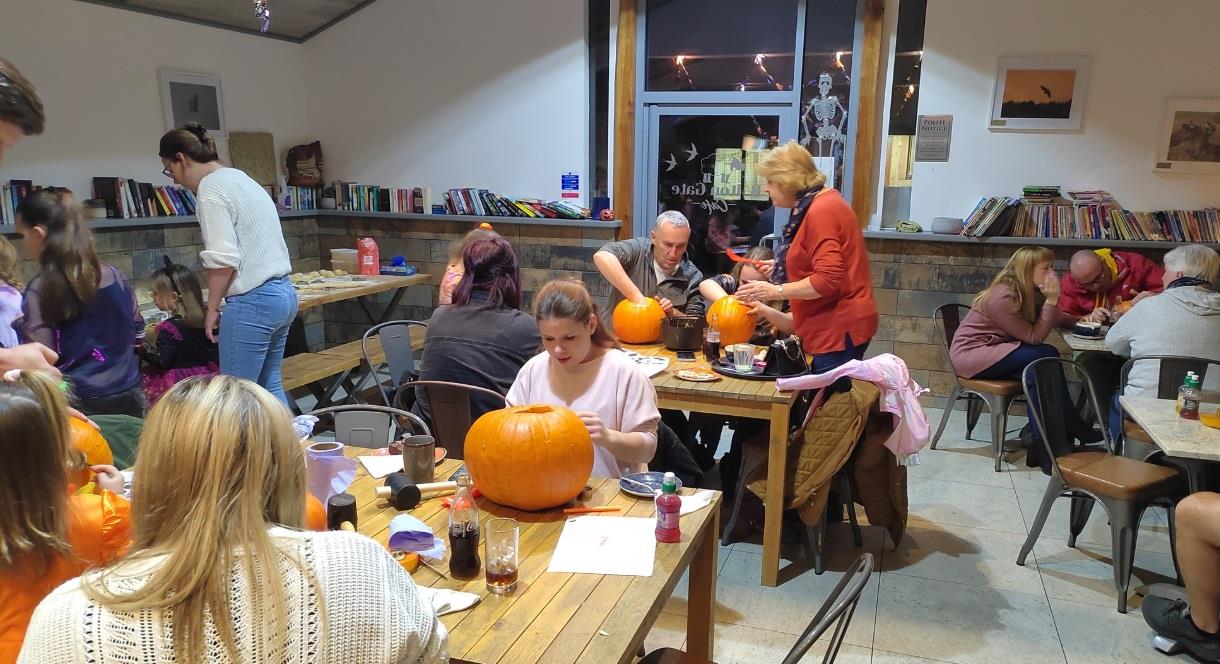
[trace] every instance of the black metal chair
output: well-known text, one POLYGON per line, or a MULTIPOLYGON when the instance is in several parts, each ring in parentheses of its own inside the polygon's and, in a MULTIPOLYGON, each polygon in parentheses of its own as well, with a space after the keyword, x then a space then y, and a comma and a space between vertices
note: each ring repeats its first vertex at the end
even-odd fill
MULTIPOLYGON (((385 406, 392 406, 391 395, 416 369, 416 360, 410 333, 411 326, 428 327, 426 322, 409 320, 395 320, 374 325, 367 330, 362 337, 362 350, 369 374, 373 377, 385 406), (375 348, 370 340, 376 335, 390 375, 391 392, 387 393, 379 373, 382 362, 374 362, 375 348)), ((364 381, 363 376, 356 386, 358 392, 364 381)))
MULTIPOLYGON (((1220 362, 1199 357, 1160 355, 1150 355, 1137 358, 1128 359, 1122 366, 1120 377, 1120 394, 1124 393, 1128 384, 1130 372, 1137 362, 1155 361, 1159 362, 1156 399, 1176 399, 1178 390, 1188 372, 1195 372, 1202 380, 1206 378, 1209 368, 1213 365, 1220 369, 1220 362)), ((1138 425, 1123 418, 1123 439, 1130 438, 1146 444, 1152 444, 1150 439, 1138 425)), ((1121 416, 1121 403, 1119 407, 1121 416)))
POLYGON ((1019 554, 1017 564, 1022 566, 1037 540, 1055 500, 1065 496, 1071 498, 1068 546, 1074 548, 1077 537, 1086 525, 1094 503, 1100 503, 1110 519, 1112 538, 1112 561, 1117 598, 1117 611, 1126 613, 1127 595, 1140 520, 1145 509, 1151 504, 1163 504, 1168 508, 1171 539, 1174 531, 1173 504, 1182 484, 1177 470, 1115 455, 1109 434, 1103 429, 1104 451, 1074 451, 1062 405, 1068 400, 1063 373, 1069 367, 1083 377, 1082 384, 1095 417, 1100 412, 1094 387, 1083 367, 1074 361, 1057 358, 1043 358, 1033 362, 1024 370, 1022 385, 1030 406, 1030 418, 1038 429, 1045 453, 1050 456, 1051 475, 1037 514, 1019 554))
POLYGON ((427 394, 428 408, 437 444, 446 449, 449 457, 457 459, 464 458, 464 444, 466 435, 474 421, 470 400, 473 395, 482 395, 496 399, 502 405, 506 405, 505 396, 486 388, 445 381, 420 380, 402 384, 394 401, 400 405, 405 392, 417 388, 423 388, 427 394))
MULTIPOLYGON (((833 632, 822 660, 823 664, 834 663, 861 596, 873 570, 874 560, 870 553, 862 553, 845 573, 792 648, 782 660, 782 664, 795 664, 800 661, 814 644, 833 626, 833 632)), ((641 660, 638 664, 699 664, 705 662, 687 656, 683 651, 667 648, 651 652, 641 660)))
MULTIPOLYGON (((931 443, 931 449, 935 449, 958 399, 967 396, 967 430, 966 439, 970 438, 981 412, 982 404, 986 404, 990 414, 995 472, 1000 472, 1003 455, 1009 407, 1022 396, 1020 380, 991 380, 962 378, 953 371, 954 387, 946 402, 940 423, 931 443)), ((970 308, 964 305, 951 303, 936 307, 933 318, 940 320, 943 333, 942 340, 947 356, 958 327, 970 308)))

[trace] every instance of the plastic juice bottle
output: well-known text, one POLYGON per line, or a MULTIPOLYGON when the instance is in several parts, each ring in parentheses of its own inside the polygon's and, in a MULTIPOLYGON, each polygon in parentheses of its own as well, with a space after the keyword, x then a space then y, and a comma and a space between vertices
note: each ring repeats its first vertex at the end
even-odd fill
POLYGON ((655 498, 657 523, 655 533, 657 541, 665 543, 677 543, 681 540, 680 525, 680 518, 681 501, 676 493, 677 483, 674 473, 666 471, 662 483, 662 493, 655 498))
POLYGON ((1183 384, 1179 387, 1178 394, 1175 405, 1175 412, 1180 415, 1184 404, 1184 395, 1188 388, 1188 384, 1195 374, 1192 370, 1185 375, 1183 384))
POLYGON ((1181 403, 1181 407, 1178 414, 1182 419, 1199 420, 1199 408, 1202 396, 1200 386, 1200 381, 1197 375, 1192 375, 1187 377, 1186 382, 1179 391, 1179 399, 1181 403))

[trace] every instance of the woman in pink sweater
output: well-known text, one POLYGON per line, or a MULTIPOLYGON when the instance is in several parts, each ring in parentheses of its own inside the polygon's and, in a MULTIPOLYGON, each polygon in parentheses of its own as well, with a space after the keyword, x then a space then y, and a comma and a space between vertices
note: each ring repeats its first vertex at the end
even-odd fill
MULTIPOLYGON (((966 378, 1020 380, 1025 367, 1038 358, 1059 357, 1059 350, 1044 341, 1054 328, 1074 326, 1077 317, 1063 313, 1058 307, 1061 291, 1059 278, 1051 267, 1054 255, 1050 249, 1038 247, 1022 247, 1017 249, 1004 267, 987 288, 975 296, 969 312, 956 331, 949 353, 951 362, 958 375, 966 378)), ((1069 400, 1063 406, 1071 436, 1085 443, 1100 441, 1100 434, 1082 420, 1069 400)), ((1041 463, 1041 444, 1031 446, 1027 461, 1031 466, 1040 465, 1049 473, 1049 459, 1041 463)), ((1061 393, 1067 394, 1066 385, 1061 393)))
POLYGON ((652 383, 627 354, 618 348, 618 342, 598 315, 591 297, 581 282, 560 280, 547 283, 535 296, 535 311, 544 351, 525 363, 505 398, 510 405, 544 403, 565 406, 581 416, 594 444, 593 476, 617 477, 645 470, 657 451, 657 432, 660 416, 652 383))

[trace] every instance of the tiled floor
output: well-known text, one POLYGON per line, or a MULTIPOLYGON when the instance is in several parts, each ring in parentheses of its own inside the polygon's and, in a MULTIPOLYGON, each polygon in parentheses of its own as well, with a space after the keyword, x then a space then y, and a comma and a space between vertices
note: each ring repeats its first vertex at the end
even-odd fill
MULTIPOLYGON (((1169 581, 1173 571, 1164 511, 1153 508, 1146 513, 1139 537, 1127 615, 1117 613, 1110 563, 1109 529, 1103 511, 1096 507, 1076 549, 1067 548, 1067 500, 1059 500, 1024 568, 1014 563, 1047 484, 1042 473, 1025 467, 1023 454, 1009 453, 1002 473, 993 472, 986 418, 981 420, 972 440, 964 439, 964 413, 955 413, 936 451, 920 452, 922 464, 911 469, 908 480, 910 515, 906 537, 896 549, 879 528, 865 527, 865 547, 878 561, 836 661, 850 664, 991 663, 1090 663, 1189 662, 1185 654, 1169 659, 1152 649, 1149 632, 1139 612, 1139 591, 1145 584, 1169 581)), ((847 528, 834 526, 827 535, 827 572, 819 577, 809 570, 773 589, 759 585, 761 547, 756 543, 738 543, 719 549, 715 657, 719 664, 779 662, 856 554, 847 528)), ((647 650, 662 646, 681 647, 685 639, 686 583, 679 585, 647 639, 647 650)), ((820 662, 823 650, 817 646, 801 661, 820 662)), ((928 410, 929 421, 938 424, 941 411, 928 410)), ((799 546, 792 545, 791 556, 802 556, 799 546)))

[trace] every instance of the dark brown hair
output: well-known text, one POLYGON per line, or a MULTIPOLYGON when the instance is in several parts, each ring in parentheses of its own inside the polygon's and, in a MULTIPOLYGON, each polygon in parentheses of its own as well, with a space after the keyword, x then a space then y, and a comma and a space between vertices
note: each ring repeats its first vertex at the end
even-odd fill
POLYGON ((218 156, 215 141, 208 134, 206 128, 196 122, 192 122, 167 132, 161 137, 159 145, 159 156, 164 159, 173 160, 179 152, 196 163, 206 163, 218 161, 218 156))
POLYGON ((40 259, 39 296, 44 319, 48 324, 55 325, 74 320, 95 296, 101 279, 101 265, 95 250, 92 232, 85 224, 81 210, 69 190, 57 188, 49 188, 30 193, 17 209, 17 219, 27 227, 42 227, 46 234, 40 259))
POLYGON ((0 453, 6 460, 0 467, 0 504, 6 506, 0 512, 0 572, 33 573, 40 578, 57 556, 70 553, 71 549, 66 539, 67 517, 67 453, 70 433, 66 400, 55 379, 48 374, 22 371, 15 382, 0 379, 0 453))
POLYGON ((45 130, 45 115, 42 103, 33 86, 12 63, 0 57, 0 120, 14 124, 26 135, 39 135, 45 130))
MULTIPOLYGON (((771 248, 759 246, 751 248, 744 256, 744 259, 760 261, 770 260, 774 258, 774 253, 771 248)), ((744 261, 735 263, 730 273, 734 280, 740 282, 740 276, 742 271, 745 266, 749 265, 756 267, 749 263, 744 261)))
POLYGON ((599 315, 596 307, 588 291, 582 282, 572 279, 563 279, 548 282, 536 293, 534 308, 536 320, 540 321, 550 319, 570 319, 582 324, 587 323, 591 316, 596 316, 597 326, 592 335, 592 344, 605 348, 619 348, 619 341, 606 324, 605 317, 599 315))
POLYGON ((452 303, 457 306, 464 306, 469 303, 472 291, 487 291, 487 306, 494 307, 504 306, 513 309, 520 309, 522 297, 518 261, 511 245, 497 234, 494 238, 477 240, 465 246, 462 256, 464 273, 453 294, 452 303))
POLYGON ((165 268, 156 271, 153 275, 151 287, 154 294, 159 292, 175 295, 179 306, 175 313, 180 315, 183 323, 189 327, 203 329, 205 321, 205 311, 201 287, 194 273, 188 268, 180 264, 173 264, 167 257, 165 268))

